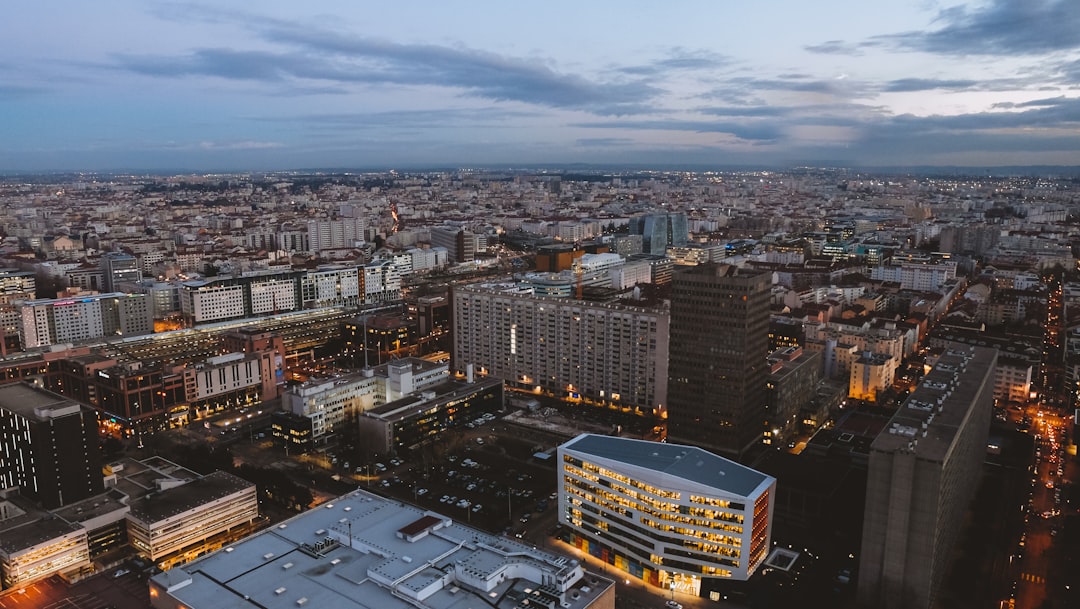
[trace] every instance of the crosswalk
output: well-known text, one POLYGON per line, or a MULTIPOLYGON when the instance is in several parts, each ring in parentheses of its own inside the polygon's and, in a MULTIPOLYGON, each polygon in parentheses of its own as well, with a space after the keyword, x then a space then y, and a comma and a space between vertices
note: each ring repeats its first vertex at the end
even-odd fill
POLYGON ((1021 579, 1028 582, 1035 583, 1042 583, 1046 580, 1041 576, 1034 574, 1025 572, 1021 574, 1021 579))

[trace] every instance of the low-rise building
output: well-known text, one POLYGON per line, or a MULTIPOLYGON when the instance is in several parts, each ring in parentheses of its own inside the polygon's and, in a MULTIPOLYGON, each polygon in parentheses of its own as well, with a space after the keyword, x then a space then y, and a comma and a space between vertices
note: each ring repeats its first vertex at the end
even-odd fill
POLYGON ((445 516, 358 490, 202 558, 152 577, 149 583, 151 605, 156 609, 217 609, 227 598, 230 608, 294 609, 304 606, 336 609, 399 608, 428 609, 555 607, 562 609, 613 609, 615 605, 613 581, 585 571, 578 561, 528 544, 468 527, 445 516))

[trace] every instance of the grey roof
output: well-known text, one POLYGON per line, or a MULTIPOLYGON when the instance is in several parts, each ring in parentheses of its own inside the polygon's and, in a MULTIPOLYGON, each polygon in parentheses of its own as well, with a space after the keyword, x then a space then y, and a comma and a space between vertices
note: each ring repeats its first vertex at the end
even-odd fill
POLYGON ((48 419, 34 414, 37 409, 50 410, 64 408, 78 405, 78 403, 68 398, 33 386, 27 383, 14 383, 0 387, 0 408, 16 413, 25 418, 40 421, 48 419))
POLYGON ((541 576, 556 581, 565 577, 576 592, 564 598, 566 609, 583 609, 615 584, 594 574, 577 574, 581 568, 577 561, 512 539, 479 531, 432 512, 357 490, 206 556, 151 578, 151 585, 164 590, 187 608, 281 609, 303 607, 342 609, 463 609, 480 607, 510 609, 519 605, 512 599, 524 597, 526 589, 544 588, 534 578, 541 576), (490 580, 494 585, 491 595, 469 583, 490 580), (404 538, 402 530, 415 534, 404 538))
POLYGON ((563 445, 567 449, 617 461, 726 491, 748 498, 764 481, 771 480, 769 476, 730 460, 693 446, 639 440, 591 434, 583 434, 563 445))
POLYGON ((185 512, 209 502, 249 488, 254 489, 254 484, 227 472, 216 471, 210 474, 175 487, 149 494, 131 504, 131 517, 149 524, 155 523, 185 512))

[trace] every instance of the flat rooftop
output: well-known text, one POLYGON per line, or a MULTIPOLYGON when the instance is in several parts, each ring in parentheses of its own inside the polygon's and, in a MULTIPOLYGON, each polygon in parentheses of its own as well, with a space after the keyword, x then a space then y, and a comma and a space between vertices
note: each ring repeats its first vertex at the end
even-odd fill
POLYGON ((33 386, 27 383, 14 383, 0 386, 0 408, 13 412, 27 419, 38 421, 43 421, 49 418, 35 413, 46 411, 58 411, 75 406, 81 408, 79 403, 65 397, 33 386))
POLYGON ((743 497, 750 497, 764 483, 773 481, 771 477, 738 463, 699 448, 691 446, 590 434, 583 434, 564 444, 560 448, 625 463, 714 488, 743 497))
POLYGON ((253 488, 254 484, 227 472, 215 470, 215 472, 170 488, 147 494, 138 500, 131 503, 131 516, 145 523, 155 523, 183 513, 217 499, 225 497, 247 488, 253 488))
POLYGON ((945 459, 961 427, 969 419, 969 411, 978 404, 975 397, 993 392, 993 375, 997 353, 996 349, 953 343, 941 356, 936 364, 889 421, 888 425, 873 442, 871 450, 888 452, 903 450, 914 451, 919 458, 937 461, 945 459))
POLYGON ((7 554, 17 553, 57 538, 63 535, 78 531, 81 527, 50 516, 48 512, 39 509, 30 501, 21 497, 16 493, 8 493, 0 496, 0 552, 7 554))
POLYGON ((538 549, 516 540, 475 530, 440 514, 357 490, 202 558, 152 577, 149 585, 192 609, 228 609, 317 607, 339 609, 461 609, 476 608, 513 609, 532 596, 540 595, 561 609, 584 609, 614 585, 611 580, 585 572, 575 559, 538 549))

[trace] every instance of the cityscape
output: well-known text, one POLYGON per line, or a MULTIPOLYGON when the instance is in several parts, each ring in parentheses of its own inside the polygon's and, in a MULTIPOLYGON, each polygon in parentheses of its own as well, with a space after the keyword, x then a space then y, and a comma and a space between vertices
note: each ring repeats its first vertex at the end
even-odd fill
POLYGON ((157 1, 10 7, 0 51, 0 359, 0 609, 624 609, 879 609, 1064 609, 1080 606, 1080 131, 1080 13, 1066 0, 896 3, 875 7, 838 0, 741 6, 692 0, 674 5, 435 3, 383 6, 327 0, 307 4, 157 1))

